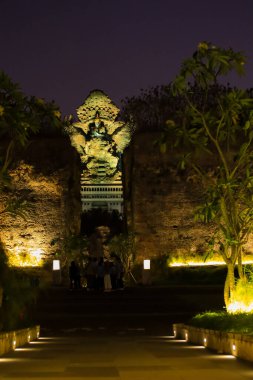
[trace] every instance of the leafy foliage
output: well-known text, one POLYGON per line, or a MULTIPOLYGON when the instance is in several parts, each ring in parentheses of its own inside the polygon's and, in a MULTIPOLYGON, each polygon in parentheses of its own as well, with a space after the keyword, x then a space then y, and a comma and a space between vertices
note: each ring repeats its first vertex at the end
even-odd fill
POLYGON ((0 71, 0 138, 1 142, 0 151, 0 181, 6 176, 7 170, 10 164, 14 150, 18 145, 23 146, 27 144, 29 136, 36 133, 40 130, 47 128, 49 124, 55 128, 60 128, 64 126, 59 109, 54 102, 46 102, 42 99, 34 97, 28 97, 23 94, 18 84, 13 83, 11 79, 2 71, 0 71))
POLYGON ((227 332, 243 333, 253 335, 253 313, 247 313, 229 314, 225 312, 206 312, 204 313, 198 314, 189 321, 189 325, 195 326, 196 327, 227 332))
MULTIPOLYGON (((167 143, 170 147, 177 147, 181 153, 179 167, 194 172, 197 180, 203 189, 203 196, 201 204, 197 210, 196 217, 205 223, 213 222, 216 227, 212 249, 220 253, 228 267, 228 276, 226 281, 224 294, 227 305, 234 289, 234 269, 236 262, 241 265, 242 249, 253 229, 253 194, 252 189, 253 149, 253 101, 248 92, 234 88, 217 86, 220 75, 224 75, 235 69, 238 73, 242 73, 245 59, 242 53, 237 53, 230 49, 223 49, 206 42, 201 42, 192 57, 184 61, 180 72, 172 86, 173 92, 176 96, 182 96, 185 101, 185 108, 180 110, 182 123, 178 123, 179 118, 177 115, 166 123, 167 143)), ((161 136, 161 144, 165 143, 164 136, 161 136)))
POLYGON ((85 256, 85 252, 87 251, 88 241, 86 236, 78 235, 74 235, 72 234, 62 239, 57 237, 51 241, 51 246, 53 246, 57 245, 60 249, 55 252, 55 258, 57 258, 61 259, 61 265, 64 269, 68 268, 69 262, 73 260, 77 260, 80 263, 84 260, 85 256))
POLYGON ((36 300, 38 288, 37 287, 38 284, 33 281, 34 279, 24 273, 20 273, 14 269, 9 268, 6 256, 2 244, 0 244, 0 287, 3 291, 3 298, 2 305, 0 308, 0 330, 8 331, 9 330, 27 326, 30 322, 30 311, 36 300))
POLYGON ((115 255, 119 257, 124 267, 124 272, 129 276, 136 282, 136 281, 132 273, 132 268, 135 261, 136 248, 135 247, 135 237, 134 233, 130 233, 126 234, 121 233, 121 234, 116 235, 110 240, 109 245, 109 249, 112 256, 115 255))
MULTIPOLYGON (((54 102, 48 103, 41 99, 34 97, 28 97, 23 94, 18 84, 13 83, 11 79, 2 71, 0 71, 0 180, 0 191, 2 194, 2 201, 0 207, 0 216, 1 218, 7 214, 26 218, 32 206, 28 201, 29 200, 28 193, 21 194, 16 192, 11 183, 11 179, 9 175, 9 170, 15 151, 19 147, 23 147, 28 143, 30 136, 35 134, 48 127, 48 125, 61 129, 63 126, 59 109, 54 102)), ((28 309, 35 300, 35 290, 29 280, 24 274, 18 273, 13 269, 9 268, 5 254, 4 249, 1 244, 0 249, 0 285, 3 289, 3 305, 0 309, 0 329, 8 330, 26 324, 29 318, 28 309)))
POLYGON ((130 124, 132 130, 143 131, 151 130, 157 131, 161 131, 166 121, 170 118, 184 106, 184 101, 181 96, 177 97, 172 94, 171 85, 159 86, 144 90, 142 88, 140 95, 122 99, 122 107, 121 118, 130 124))
MULTIPOLYGON (((29 97, 25 96, 20 89, 19 85, 15 83, 2 71, 0 71, 0 162, 0 192, 12 191, 11 180, 8 172, 16 149, 27 145, 30 137, 38 132, 51 128, 63 130, 64 126, 69 121, 62 121, 59 109, 54 102, 46 102, 42 99, 37 98, 33 96, 29 97)), ((18 215, 22 217, 26 217, 31 206, 28 204, 26 195, 14 194, 11 198, 9 197, 5 204, 1 204, 0 211, 0 215, 7 214, 18 215)))

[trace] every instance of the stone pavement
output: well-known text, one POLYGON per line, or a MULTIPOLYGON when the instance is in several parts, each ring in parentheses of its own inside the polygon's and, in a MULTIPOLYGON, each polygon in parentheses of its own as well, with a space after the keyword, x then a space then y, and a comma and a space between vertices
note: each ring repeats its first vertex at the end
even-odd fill
POLYGON ((194 380, 198 379, 211 380, 237 380, 253 378, 253 364, 240 361, 231 356, 221 355, 211 352, 203 347, 190 345, 183 341, 179 341, 167 336, 147 336, 141 331, 134 331, 120 335, 109 335, 102 331, 94 333, 86 331, 78 335, 68 334, 61 336, 42 336, 38 341, 32 342, 28 345, 0 358, 0 379, 19 380, 52 380, 56 379, 71 380, 85 379, 90 380, 102 379, 113 380, 117 379, 146 380, 194 380))

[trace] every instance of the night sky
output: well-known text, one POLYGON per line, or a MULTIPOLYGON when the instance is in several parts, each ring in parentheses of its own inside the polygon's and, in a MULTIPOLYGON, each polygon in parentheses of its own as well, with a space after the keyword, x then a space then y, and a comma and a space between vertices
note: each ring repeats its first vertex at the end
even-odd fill
POLYGON ((247 0, 90 0, 0 0, 0 66, 14 81, 19 83, 23 91, 28 95, 35 95, 49 100, 55 100, 64 114, 75 113, 75 109, 81 105, 91 90, 98 89, 104 90, 118 106, 122 98, 138 94, 140 89, 160 84, 169 84, 178 72, 183 59, 188 58, 195 50, 199 42, 205 40, 223 48, 231 47, 236 51, 243 51, 249 60, 245 66, 246 76, 238 79, 233 77, 227 80, 233 85, 244 88, 253 88, 253 0, 247 0))

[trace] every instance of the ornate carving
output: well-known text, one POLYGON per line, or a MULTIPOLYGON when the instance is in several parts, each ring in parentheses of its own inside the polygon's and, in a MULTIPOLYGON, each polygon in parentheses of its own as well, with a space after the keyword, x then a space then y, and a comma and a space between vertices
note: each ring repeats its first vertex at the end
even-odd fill
POLYGON ((79 121, 71 125, 67 131, 70 137, 72 145, 75 147, 80 155, 82 163, 85 165, 83 175, 93 181, 99 181, 107 179, 111 180, 119 175, 121 160, 121 155, 130 141, 130 131, 129 126, 120 121, 116 120, 120 110, 117 107, 103 91, 95 90, 89 94, 84 103, 77 110, 79 121))

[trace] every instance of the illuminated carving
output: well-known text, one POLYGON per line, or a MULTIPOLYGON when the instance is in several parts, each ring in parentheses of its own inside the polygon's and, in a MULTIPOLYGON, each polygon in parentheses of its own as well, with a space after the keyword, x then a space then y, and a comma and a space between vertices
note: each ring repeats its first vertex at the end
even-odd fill
POLYGON ((119 110, 106 94, 99 90, 94 90, 89 94, 84 103, 77 110, 79 121, 71 125, 67 131, 70 137, 72 145, 76 148, 84 165, 84 175, 86 179, 88 178, 93 182, 101 182, 102 178, 112 180, 117 178, 120 172, 121 160, 121 155, 130 141, 130 131, 127 125, 120 121, 116 120, 119 113, 119 110))
POLYGON ((83 163, 81 178, 81 191, 82 211, 85 212, 97 208, 109 211, 116 211, 122 214, 123 210, 123 191, 121 177, 121 157, 124 150, 130 141, 130 129, 128 125, 122 122, 117 120, 119 110, 116 106, 105 93, 99 90, 94 90, 89 95, 84 102, 77 110, 79 121, 72 124, 67 130, 72 144, 80 155, 81 162, 83 163))

